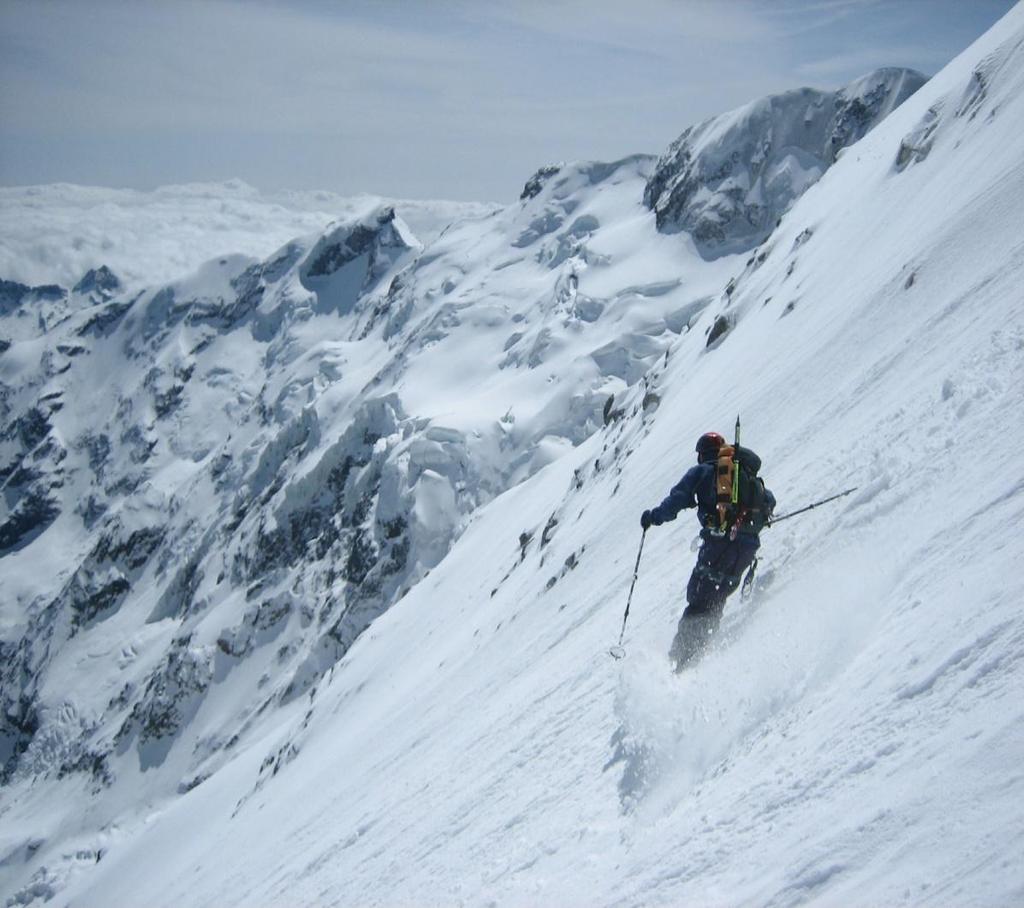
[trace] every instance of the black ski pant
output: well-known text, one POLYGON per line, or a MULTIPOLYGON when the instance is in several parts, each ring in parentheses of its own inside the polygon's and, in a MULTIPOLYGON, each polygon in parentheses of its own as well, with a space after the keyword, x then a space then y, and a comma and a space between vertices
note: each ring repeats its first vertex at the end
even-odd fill
POLYGON ((755 559, 758 546, 757 541, 742 537, 733 541, 725 537, 707 536, 700 548, 697 561, 687 586, 687 606, 680 620, 670 651, 670 658, 675 662, 676 672, 701 654, 718 628, 727 598, 740 584, 744 573, 755 559))

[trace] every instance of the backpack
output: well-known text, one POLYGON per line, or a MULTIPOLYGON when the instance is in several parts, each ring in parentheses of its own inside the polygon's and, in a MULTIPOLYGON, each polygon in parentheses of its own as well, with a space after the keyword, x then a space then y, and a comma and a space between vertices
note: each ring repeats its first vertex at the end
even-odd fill
POLYGON ((734 539, 740 531, 757 533, 768 523, 768 515, 765 505, 765 488, 763 480, 757 475, 762 460, 751 450, 741 446, 725 444, 720 448, 715 470, 718 525, 710 528, 718 533, 727 534, 734 539))

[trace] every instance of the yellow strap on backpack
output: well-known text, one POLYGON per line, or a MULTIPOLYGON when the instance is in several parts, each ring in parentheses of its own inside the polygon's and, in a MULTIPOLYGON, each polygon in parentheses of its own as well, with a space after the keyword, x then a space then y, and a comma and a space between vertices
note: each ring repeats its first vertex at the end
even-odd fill
POLYGON ((716 497, 719 520, 719 528, 724 530, 727 524, 730 508, 738 499, 738 483, 739 475, 736 463, 734 459, 735 450, 733 446, 723 444, 719 450, 716 466, 716 497))

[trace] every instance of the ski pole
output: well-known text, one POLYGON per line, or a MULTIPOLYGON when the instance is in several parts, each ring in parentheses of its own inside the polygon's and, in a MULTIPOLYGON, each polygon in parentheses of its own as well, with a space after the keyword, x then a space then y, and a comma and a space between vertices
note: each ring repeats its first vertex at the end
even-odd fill
POLYGON ((758 564, 758 558, 755 557, 746 574, 742 583, 741 592, 741 600, 747 601, 752 593, 755 574, 758 564))
POLYGON ((772 526, 782 521, 798 515, 822 505, 846 496, 857 490, 858 486, 850 489, 827 498, 813 503, 797 510, 779 517, 772 519, 769 525, 772 526))
POLYGON ((735 436, 733 456, 733 478, 731 496, 732 494, 732 503, 735 507, 739 501, 739 487, 740 473, 737 461, 739 456, 740 438, 740 417, 737 415, 735 426, 735 436))
POLYGON ((629 590, 622 628, 618 644, 609 650, 610 655, 617 659, 622 659, 625 655, 625 651, 622 645, 626 623, 628 618, 632 596, 637 580, 640 561, 647 530, 645 527, 642 533, 641 541, 632 578, 631 586, 629 590))

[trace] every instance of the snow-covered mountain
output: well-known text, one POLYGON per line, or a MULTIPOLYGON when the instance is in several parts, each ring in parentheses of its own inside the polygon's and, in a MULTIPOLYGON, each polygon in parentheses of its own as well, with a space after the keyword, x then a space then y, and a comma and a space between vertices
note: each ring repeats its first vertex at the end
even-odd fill
POLYGON ((118 801, 105 791, 131 790, 139 767, 157 794, 186 790, 213 773, 268 715, 311 690, 373 620, 438 565, 475 510, 623 415, 614 398, 636 383, 728 279, 725 269, 707 269, 685 239, 659 236, 640 200, 652 159, 637 156, 615 164, 581 164, 546 170, 544 186, 510 209, 454 225, 424 250, 392 208, 374 202, 324 233, 290 242, 261 262, 239 254, 212 260, 186 279, 138 292, 126 291, 110 268, 93 269, 70 289, 4 283, 3 462, 0 525, 6 601, 3 667, 4 779, 9 782, 82 774, 104 805, 118 801), (68 697, 63 683, 80 669, 81 647, 116 640, 118 656, 91 667, 91 688, 68 697), (212 709, 220 715, 213 731, 199 717, 212 709))
POLYGON ((645 191, 645 201, 656 213, 661 230, 684 230, 692 234, 703 254, 709 257, 750 249, 766 239, 789 207, 833 164, 843 150, 858 141, 924 84, 925 76, 909 69, 889 68, 873 72, 832 93, 806 88, 766 97, 685 130, 659 160, 645 191))
POLYGON ((643 195, 658 163, 649 157, 541 169, 514 206, 459 223, 423 246, 392 207, 373 204, 266 257, 224 256, 180 280, 125 292, 114 272, 96 269, 70 289, 4 283, 0 300, 3 705, 5 774, 0 795, 0 885, 12 904, 336 904, 1009 903, 1020 897, 1023 616, 1024 585, 1009 568, 1023 554, 1020 470, 1024 163, 1024 8, 1018 8, 835 162, 754 251, 706 260, 688 232, 660 232, 643 195), (755 598, 730 603, 721 644, 694 670, 676 679, 666 663, 696 527, 684 518, 649 535, 621 664, 606 655, 619 634, 643 508, 657 502, 691 461, 695 436, 728 425, 738 411, 784 511, 854 483, 860 491, 843 502, 767 531, 755 598))

